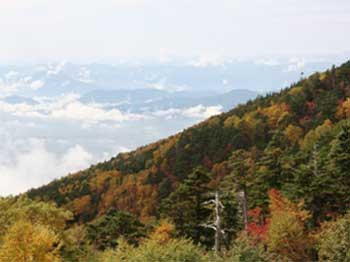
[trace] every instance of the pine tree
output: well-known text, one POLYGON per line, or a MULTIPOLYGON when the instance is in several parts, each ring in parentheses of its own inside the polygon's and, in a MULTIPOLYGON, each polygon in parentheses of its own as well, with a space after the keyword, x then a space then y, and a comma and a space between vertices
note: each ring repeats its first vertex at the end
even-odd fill
POLYGON ((184 181, 162 204, 162 208, 161 208, 163 215, 172 219, 175 225, 177 235, 189 237, 196 243, 201 243, 211 247, 213 241, 212 237, 213 233, 211 229, 205 228, 201 225, 206 221, 207 221, 212 211, 202 204, 207 201, 209 196, 208 196, 210 177, 208 173, 203 167, 197 167, 192 174, 191 174, 184 181))
POLYGON ((238 197, 239 197, 243 220, 244 227, 247 228, 248 222, 248 214, 247 216, 248 208, 248 188, 249 180, 255 171, 254 163, 251 152, 244 150, 238 150, 234 152, 229 160, 229 166, 231 169, 231 173, 226 177, 224 186, 233 185, 234 187, 234 191, 238 193, 238 197))
POLYGON ((341 126, 341 129, 336 138, 332 144, 331 151, 329 155, 329 166, 330 172, 333 178, 332 184, 334 185, 334 192, 337 199, 336 203, 339 206, 340 212, 344 212, 346 208, 348 208, 350 204, 350 197, 349 193, 350 189, 350 123, 348 122, 341 126))
POLYGON ((142 223, 140 223, 134 215, 124 212, 115 210, 111 210, 105 215, 101 217, 93 223, 87 225, 87 238, 94 246, 96 248, 100 250, 104 250, 108 248, 115 248, 117 245, 117 241, 119 237, 123 237, 131 244, 137 244, 139 238, 143 237, 144 227, 142 223))

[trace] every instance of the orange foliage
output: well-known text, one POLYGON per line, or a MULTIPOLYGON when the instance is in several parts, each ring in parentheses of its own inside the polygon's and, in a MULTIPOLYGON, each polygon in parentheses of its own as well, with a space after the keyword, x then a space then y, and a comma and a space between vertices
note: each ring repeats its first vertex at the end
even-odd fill
POLYGON ((264 241, 270 250, 271 251, 278 254, 287 261, 309 261, 310 257, 310 251, 312 243, 311 239, 307 233, 304 223, 309 217, 309 213, 303 209, 303 203, 295 204, 285 198, 284 199, 278 190, 272 188, 269 192, 270 203, 269 207, 271 215, 264 241))
POLYGON ((74 214, 83 214, 83 213, 88 211, 90 207, 91 202, 91 198, 90 195, 86 195, 80 198, 77 198, 73 200, 73 204, 74 214))
POLYGON ((221 182, 223 178, 228 172, 227 163, 225 162, 220 162, 222 163, 217 163, 213 165, 212 172, 212 178, 213 178, 211 183, 209 184, 211 185, 214 187, 215 187, 220 184, 220 180, 221 182))
POLYGON ((341 102, 337 109, 336 116, 339 119, 343 119, 350 118, 350 98, 347 98, 345 101, 341 102))
POLYGON ((157 241, 157 243, 162 244, 164 244, 170 241, 172 238, 173 232, 174 234, 175 227, 173 224, 166 220, 164 220, 160 222, 159 226, 155 228, 155 229, 149 236, 150 239, 153 240, 157 241))
POLYGON ((250 220, 247 230, 248 234, 254 239, 265 244, 269 249, 272 252, 279 255, 285 261, 309 261, 309 253, 312 243, 311 239, 307 234, 304 224, 309 217, 309 213, 303 209, 303 203, 295 204, 283 197, 279 191, 275 189, 271 189, 268 194, 270 201, 269 207, 270 213, 270 217, 267 219, 263 219, 261 213, 261 208, 250 209, 248 213, 250 220))
POLYGON ((174 136, 170 138, 165 142, 159 145, 158 149, 153 152, 153 161, 154 163, 158 163, 160 162, 162 158, 164 158, 166 154, 170 149, 174 147, 178 140, 176 136, 174 136))
POLYGON ((107 211, 106 208, 114 207, 120 210, 127 211, 139 216, 141 221, 144 222, 148 219, 154 214, 156 206, 156 201, 157 193, 156 186, 145 183, 148 176, 148 170, 141 172, 137 174, 132 174, 124 176, 120 184, 115 183, 111 184, 106 192, 102 195, 99 208, 101 214, 107 211))
POLYGON ((290 212, 292 213, 298 218, 302 221, 303 221, 307 220, 310 216, 308 212, 302 209, 302 208, 304 204, 305 203, 301 202, 299 204, 295 204, 286 198, 282 197, 281 193, 277 190, 275 189, 271 189, 268 194, 269 195, 270 203, 269 208, 272 216, 276 214, 279 214, 284 215, 282 214, 286 212, 290 212))
POLYGON ((286 103, 282 103, 278 104, 274 104, 266 108, 260 109, 259 111, 264 115, 268 117, 270 126, 273 128, 276 128, 279 123, 286 117, 289 115, 290 108, 289 107, 286 103))

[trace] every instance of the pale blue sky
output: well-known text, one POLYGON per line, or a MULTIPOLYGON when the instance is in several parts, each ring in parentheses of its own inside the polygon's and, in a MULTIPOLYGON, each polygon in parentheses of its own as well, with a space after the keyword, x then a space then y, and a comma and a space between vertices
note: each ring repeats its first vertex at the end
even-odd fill
POLYGON ((1 63, 28 62, 33 63, 50 60, 69 60, 75 62, 89 62, 119 59, 167 59, 171 57, 178 57, 182 58, 202 55, 210 57, 254 57, 274 55, 304 55, 341 53, 349 50, 350 38, 350 0, 183 0, 10 0, 0 0, 0 59, 1 63))

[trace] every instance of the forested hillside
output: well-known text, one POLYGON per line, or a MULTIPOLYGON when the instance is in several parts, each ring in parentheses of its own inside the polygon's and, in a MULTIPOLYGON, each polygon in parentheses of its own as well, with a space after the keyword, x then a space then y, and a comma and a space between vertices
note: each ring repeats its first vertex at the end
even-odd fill
POLYGON ((309 237, 311 232, 318 233, 320 228, 326 228, 321 234, 331 234, 330 225, 325 226, 325 221, 332 221, 348 212, 350 203, 350 61, 338 67, 322 73, 316 73, 279 92, 255 99, 228 112, 211 118, 174 136, 140 148, 133 152, 120 154, 109 161, 95 165, 88 169, 52 182, 46 186, 28 191, 27 196, 32 199, 52 202, 71 211, 75 217, 69 224, 87 224, 89 236, 95 247, 102 250, 117 246, 116 239, 109 241, 99 228, 110 226, 109 221, 130 221, 131 231, 119 233, 132 244, 161 219, 166 219, 174 225, 174 235, 178 237, 188 237, 208 248, 214 245, 214 229, 204 225, 213 219, 213 210, 209 203, 216 191, 221 198, 224 208, 221 213, 225 235, 222 239, 222 244, 229 247, 243 228, 273 253, 275 261, 311 261, 324 255, 317 251, 320 246, 328 244, 319 241, 316 248, 317 237, 309 237), (287 240, 282 237, 280 230, 287 233, 287 240), (248 212, 244 212, 243 202, 247 203, 248 212), (245 221, 245 213, 250 217, 245 221))

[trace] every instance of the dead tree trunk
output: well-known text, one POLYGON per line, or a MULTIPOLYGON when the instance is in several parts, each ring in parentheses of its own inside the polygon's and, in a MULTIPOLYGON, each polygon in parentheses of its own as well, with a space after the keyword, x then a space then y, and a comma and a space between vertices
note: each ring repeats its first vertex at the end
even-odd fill
POLYGON ((244 227, 245 230, 247 230, 248 226, 248 212, 247 199, 246 188, 244 185, 241 190, 238 195, 239 195, 239 198, 241 206, 243 219, 244 227))
POLYGON ((217 255, 220 252, 222 235, 224 234, 224 230, 221 227, 221 209, 224 209, 224 207, 220 200, 220 198, 219 191, 215 191, 215 198, 204 203, 205 204, 213 204, 214 206, 214 210, 215 216, 214 220, 212 224, 203 224, 202 226, 213 229, 215 232, 215 239, 214 250, 217 255))
POLYGON ((215 233, 215 245, 214 249, 217 254, 220 250, 221 232, 221 224, 220 207, 221 203, 219 198, 219 194, 217 190, 215 193, 215 214, 216 216, 214 224, 215 228, 216 228, 215 233))

